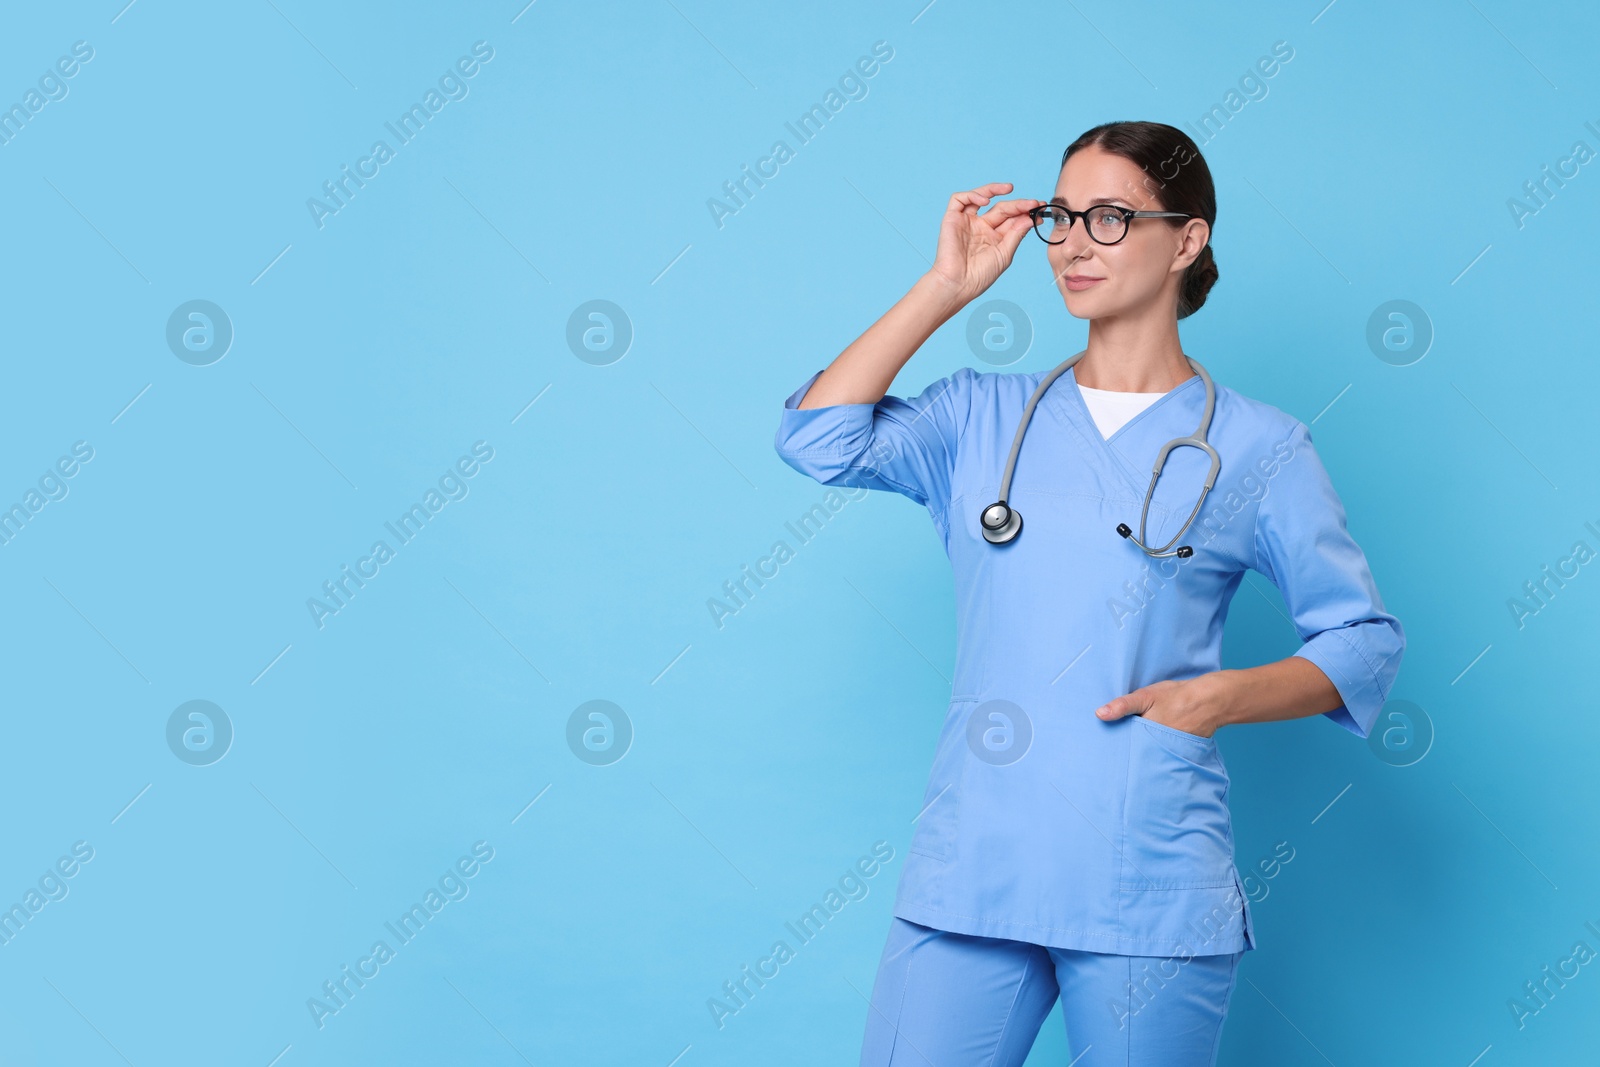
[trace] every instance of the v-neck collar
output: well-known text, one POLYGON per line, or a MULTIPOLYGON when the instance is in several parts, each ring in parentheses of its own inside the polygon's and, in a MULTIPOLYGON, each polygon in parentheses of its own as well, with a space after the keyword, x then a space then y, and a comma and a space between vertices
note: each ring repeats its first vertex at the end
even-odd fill
MULTIPOLYGON (((1169 390, 1126 422, 1109 439, 1102 435, 1087 406, 1076 378, 1076 365, 1067 369, 1047 390, 1043 400, 1050 403, 1087 439, 1086 445, 1119 472, 1130 490, 1142 497, 1148 489, 1148 474, 1142 475, 1115 445, 1131 431, 1141 430, 1150 423, 1153 413, 1174 402, 1174 398, 1188 395, 1198 388, 1203 390, 1203 379, 1197 374, 1193 374, 1181 384, 1169 390)), ((1182 436, 1191 430, 1179 430, 1170 437, 1182 436)), ((1149 460, 1154 464, 1154 449, 1149 460)))

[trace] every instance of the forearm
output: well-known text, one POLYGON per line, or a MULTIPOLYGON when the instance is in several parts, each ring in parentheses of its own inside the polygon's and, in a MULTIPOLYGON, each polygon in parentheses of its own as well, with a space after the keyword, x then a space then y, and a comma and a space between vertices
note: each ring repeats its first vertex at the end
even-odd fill
POLYGON ((876 403, 886 394, 896 375, 930 336, 962 306, 953 288, 931 273, 920 277, 909 292, 859 337, 822 372, 797 406, 803 409, 846 403, 876 403))
POLYGON ((1326 674, 1312 662, 1300 656, 1290 656, 1281 660, 1252 668, 1219 671, 1203 677, 1208 679, 1209 718, 1218 726, 1291 719, 1321 714, 1340 706, 1342 698, 1326 674))

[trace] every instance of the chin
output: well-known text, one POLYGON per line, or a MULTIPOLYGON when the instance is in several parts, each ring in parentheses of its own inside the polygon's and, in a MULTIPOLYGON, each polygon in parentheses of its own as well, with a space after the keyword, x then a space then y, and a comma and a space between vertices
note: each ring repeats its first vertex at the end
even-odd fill
POLYGON ((1077 318, 1084 319, 1092 319, 1102 312, 1103 301, 1098 299, 1098 294, 1093 294, 1087 291, 1077 292, 1063 289, 1059 290, 1063 296, 1065 305, 1070 314, 1077 318))

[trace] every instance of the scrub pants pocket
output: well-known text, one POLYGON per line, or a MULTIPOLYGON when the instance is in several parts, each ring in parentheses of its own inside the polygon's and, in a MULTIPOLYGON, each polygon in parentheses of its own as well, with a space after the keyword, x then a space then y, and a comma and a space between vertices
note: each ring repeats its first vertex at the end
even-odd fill
POLYGON ((1022 942, 939 931, 895 917, 892 922, 869 1004, 860 1067, 1021 1067, 1054 1003, 1061 1000, 1073 1067, 1215 1067, 1221 1032, 1243 952, 1187 957, 1130 956, 1053 948, 1022 942))

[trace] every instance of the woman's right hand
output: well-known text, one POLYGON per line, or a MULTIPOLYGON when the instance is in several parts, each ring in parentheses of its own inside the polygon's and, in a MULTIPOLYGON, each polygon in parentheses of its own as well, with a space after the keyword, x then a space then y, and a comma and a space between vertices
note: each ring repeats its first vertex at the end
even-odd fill
POLYGON ((1028 210, 1044 203, 1030 198, 996 202, 986 214, 979 215, 978 210, 996 195, 1012 191, 1012 183, 996 182, 953 195, 942 220, 936 256, 928 277, 948 293, 954 306, 959 309, 989 288, 1010 265, 1017 247, 1033 226, 1028 210))

